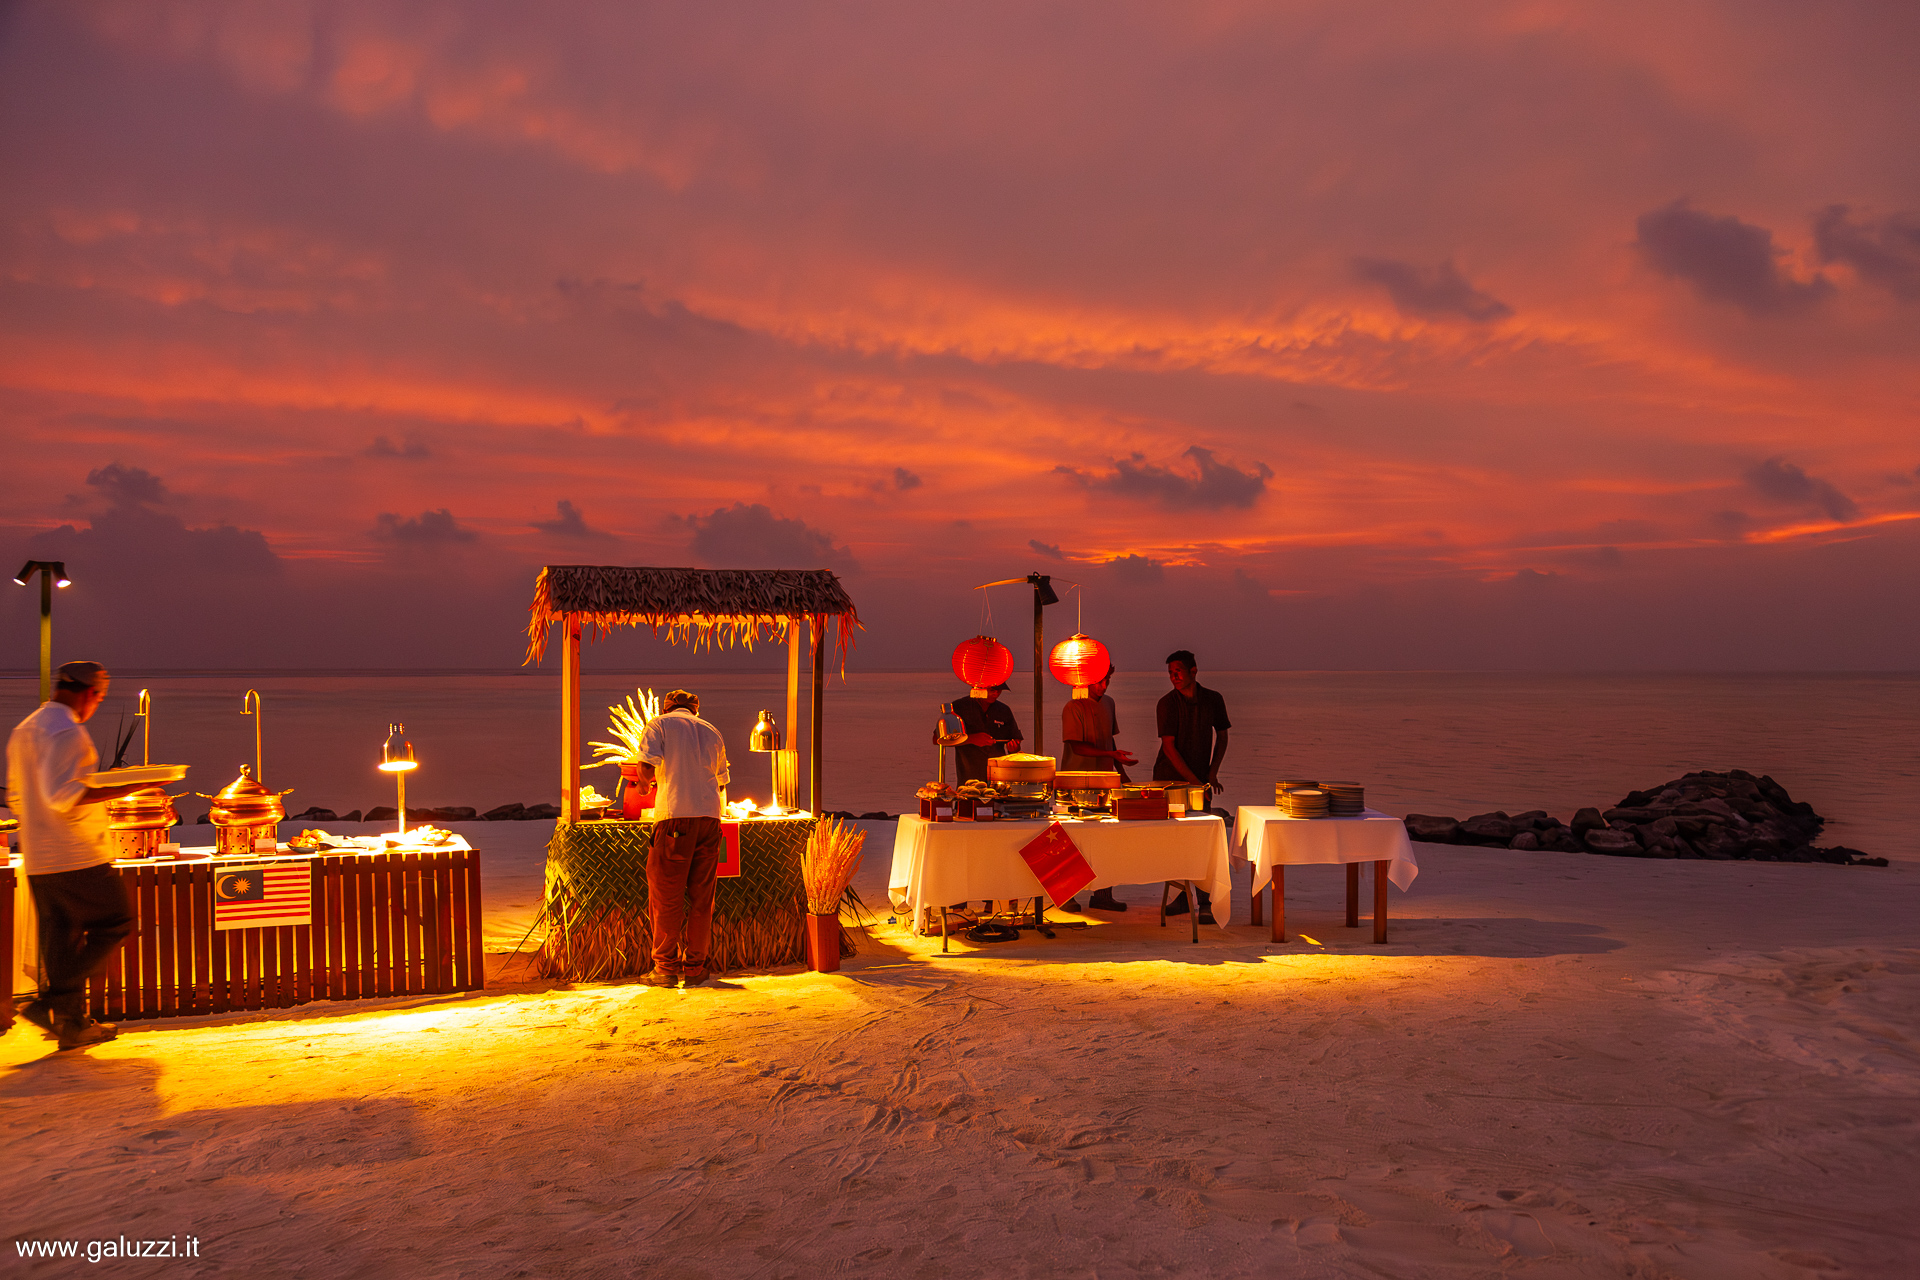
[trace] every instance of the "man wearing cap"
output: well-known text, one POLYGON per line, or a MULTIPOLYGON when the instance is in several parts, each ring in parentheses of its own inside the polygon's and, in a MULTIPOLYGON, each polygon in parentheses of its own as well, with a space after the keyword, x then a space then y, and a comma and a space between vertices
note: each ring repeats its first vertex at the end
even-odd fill
POLYGON ((647 723, 639 745, 642 783, 656 782, 655 819, 647 871, 654 968, 645 981, 657 986, 696 986, 706 983, 718 867, 722 846, 721 818, 730 771, 722 737, 715 727, 698 717, 699 697, 682 689, 665 694, 662 713, 647 723))
POLYGON ((1001 693, 1008 687, 1004 681, 992 686, 972 688, 969 697, 956 700, 952 705, 968 734, 966 741, 955 747, 956 765, 959 781, 988 780, 987 760, 1019 751, 1022 736, 1010 708, 1000 702, 1001 693))
POLYGON ((14 727, 7 745, 8 802, 19 821, 22 858, 38 920, 41 973, 38 997, 20 1010, 21 1016, 57 1038, 63 1050, 111 1040, 118 1028, 86 1016, 85 985, 136 927, 136 914, 124 882, 113 872, 109 828, 102 803, 144 788, 145 783, 106 788, 90 787, 82 780, 98 767, 98 752, 83 726, 107 695, 110 675, 99 663, 74 660, 58 668, 54 697, 14 727))

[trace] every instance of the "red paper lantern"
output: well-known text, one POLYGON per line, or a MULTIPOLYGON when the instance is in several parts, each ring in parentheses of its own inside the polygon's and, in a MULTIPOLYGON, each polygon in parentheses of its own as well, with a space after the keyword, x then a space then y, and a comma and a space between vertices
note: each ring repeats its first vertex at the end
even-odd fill
POLYGON ((952 656, 952 668, 957 678, 974 688, 989 688, 1005 681, 1013 671, 1014 659, 1010 651, 996 640, 984 635, 978 635, 957 645, 952 656))
POLYGON ((1107 675, 1111 667, 1110 656, 1105 646, 1093 638, 1080 634, 1076 634, 1054 646, 1049 661, 1049 667, 1055 678, 1076 688, 1089 688, 1107 675))

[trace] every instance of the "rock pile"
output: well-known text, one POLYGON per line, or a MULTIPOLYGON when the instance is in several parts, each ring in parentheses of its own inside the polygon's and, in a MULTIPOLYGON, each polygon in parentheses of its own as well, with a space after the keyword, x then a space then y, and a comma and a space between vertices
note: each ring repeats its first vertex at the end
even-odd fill
POLYGON ((1724 773, 1696 772, 1650 789, 1633 791, 1609 809, 1582 808, 1565 824, 1540 809, 1512 815, 1501 810, 1464 819, 1411 813, 1405 818, 1410 837, 1423 842, 1670 859, 1759 860, 1886 866, 1888 862, 1845 847, 1820 848, 1813 845, 1826 821, 1807 803, 1795 801, 1773 778, 1736 770, 1724 773))

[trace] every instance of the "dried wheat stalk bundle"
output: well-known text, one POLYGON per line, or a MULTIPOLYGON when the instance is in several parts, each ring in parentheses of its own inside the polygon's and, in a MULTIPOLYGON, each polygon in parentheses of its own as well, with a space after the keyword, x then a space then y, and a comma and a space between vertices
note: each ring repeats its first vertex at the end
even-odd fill
POLYGON ((860 864, 866 831, 836 819, 826 819, 818 824, 809 837, 802 858, 802 877, 810 913, 821 915, 837 915, 844 895, 860 864))
POLYGON ((608 731, 615 742, 597 741, 590 743, 596 760, 590 767, 634 764, 639 762, 640 741, 648 723, 660 714, 660 699, 650 687, 643 691, 636 690, 640 697, 637 706, 633 695, 629 695, 623 703, 609 706, 610 718, 608 731))

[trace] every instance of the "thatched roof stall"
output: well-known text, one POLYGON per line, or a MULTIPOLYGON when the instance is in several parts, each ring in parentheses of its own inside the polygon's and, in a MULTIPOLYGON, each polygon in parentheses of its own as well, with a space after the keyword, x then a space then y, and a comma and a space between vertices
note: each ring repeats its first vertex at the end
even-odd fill
POLYGON ((545 567, 537 578, 528 631, 527 663, 539 663, 544 656, 549 630, 556 622, 562 626, 563 739, 562 744, 563 822, 579 819, 580 717, 579 656, 582 639, 598 639, 623 626, 646 627, 669 643, 701 648, 753 647, 756 642, 784 640, 788 648, 787 730, 791 750, 797 750, 801 623, 808 634, 813 672, 813 694, 809 729, 808 809, 820 812, 821 734, 827 630, 837 620, 836 651, 842 669, 860 623, 853 603, 833 573, 826 570, 707 570, 688 568, 558 565, 545 567))

